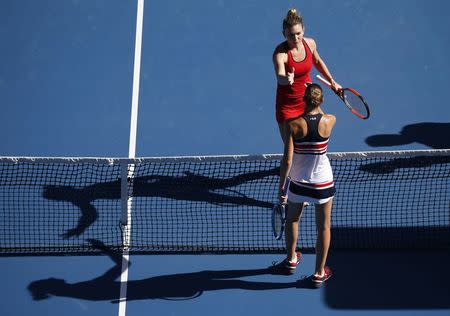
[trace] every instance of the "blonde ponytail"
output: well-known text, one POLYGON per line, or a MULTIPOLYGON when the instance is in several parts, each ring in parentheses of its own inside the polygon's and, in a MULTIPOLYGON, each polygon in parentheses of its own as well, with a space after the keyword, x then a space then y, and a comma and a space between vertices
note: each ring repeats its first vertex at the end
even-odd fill
POLYGON ((289 28, 295 25, 299 24, 303 26, 303 20, 301 16, 295 8, 290 8, 292 9, 289 9, 283 21, 283 31, 287 28, 289 28))

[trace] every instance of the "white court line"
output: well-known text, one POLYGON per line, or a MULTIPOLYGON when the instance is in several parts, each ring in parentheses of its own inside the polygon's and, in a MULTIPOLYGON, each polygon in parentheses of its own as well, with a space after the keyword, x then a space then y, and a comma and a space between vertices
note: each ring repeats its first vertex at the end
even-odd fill
MULTIPOLYGON (((129 158, 135 158, 137 126, 138 106, 139 96, 140 74, 142 40, 144 0, 137 0, 137 7, 136 29, 135 48, 134 69, 133 82, 132 105, 130 131, 129 152, 129 158)), ((129 255, 129 249, 131 233, 131 220, 132 198, 127 198, 127 208, 126 225, 124 225, 124 229, 123 242, 124 248, 122 256, 122 269, 120 281, 121 282, 120 291, 118 316, 126 316, 127 283, 128 281, 129 255)), ((134 175, 134 165, 128 165, 128 179, 132 179, 134 175)), ((131 186, 131 192, 133 188, 132 182, 128 182, 131 186)))

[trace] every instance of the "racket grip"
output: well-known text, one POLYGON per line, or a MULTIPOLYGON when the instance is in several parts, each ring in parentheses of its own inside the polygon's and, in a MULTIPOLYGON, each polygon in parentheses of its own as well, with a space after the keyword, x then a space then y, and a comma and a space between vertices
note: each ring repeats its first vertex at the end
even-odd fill
POLYGON ((316 77, 318 80, 331 87, 331 83, 325 79, 321 76, 320 75, 316 75, 316 77))
POLYGON ((284 184, 283 189, 282 195, 283 194, 285 196, 286 196, 289 188, 290 182, 291 181, 290 177, 287 177, 284 184))

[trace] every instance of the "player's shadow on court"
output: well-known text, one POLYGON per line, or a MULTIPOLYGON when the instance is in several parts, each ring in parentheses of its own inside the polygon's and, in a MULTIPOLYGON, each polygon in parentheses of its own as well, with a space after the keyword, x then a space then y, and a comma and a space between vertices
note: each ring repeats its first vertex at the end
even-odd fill
POLYGON ((443 156, 433 155, 431 156, 424 156, 410 157, 389 159, 385 161, 378 162, 366 164, 362 164, 358 167, 360 171, 367 172, 373 174, 385 174, 392 173, 398 170, 405 169, 413 169, 429 167, 434 166, 432 165, 446 164, 450 163, 450 156, 443 156))
MULTIPOLYGON (((226 205, 258 207, 270 209, 273 207, 273 202, 258 200, 245 194, 234 188, 240 185, 267 177, 279 175, 279 168, 271 168, 273 169, 246 173, 224 179, 204 176, 187 171, 181 176, 152 175, 133 178, 133 197, 157 197, 196 202, 204 202, 219 205, 226 205)), ((121 200, 121 181, 120 179, 110 182, 98 183, 80 188, 69 186, 46 185, 43 190, 43 197, 49 200, 69 202, 79 208, 81 215, 78 221, 77 226, 65 232, 62 237, 68 238, 82 235, 98 218, 98 212, 92 202, 100 199, 121 200)))
MULTIPOLYGON (((158 276, 140 280, 129 280, 127 284, 127 301, 151 299, 182 300, 195 299, 207 291, 231 289, 239 289, 259 291, 292 288, 298 287, 298 282, 257 282, 240 280, 239 278, 270 274, 279 274, 271 268, 264 269, 238 270, 206 271, 158 276)), ((121 273, 121 267, 122 257, 120 253, 109 250, 100 242, 95 240, 90 240, 94 247, 98 248, 112 259, 115 265, 100 277, 86 281, 74 283, 68 283, 62 279, 51 278, 35 281, 29 284, 28 289, 34 300, 44 300, 53 296, 68 297, 93 301, 110 301, 117 304, 120 300, 119 295, 121 282, 117 280, 121 273)))
POLYGON ((376 147, 387 147, 411 144, 412 143, 417 143, 422 144, 434 149, 445 149, 450 148, 450 123, 442 123, 424 122, 404 126, 398 134, 383 134, 373 135, 366 138, 366 142, 369 146, 376 147))
POLYGON ((450 262, 450 254, 448 250, 406 251, 331 251, 329 263, 335 273, 325 287, 325 301, 328 306, 335 309, 355 310, 404 309, 450 309, 450 290, 449 286, 450 274, 446 272, 450 262))

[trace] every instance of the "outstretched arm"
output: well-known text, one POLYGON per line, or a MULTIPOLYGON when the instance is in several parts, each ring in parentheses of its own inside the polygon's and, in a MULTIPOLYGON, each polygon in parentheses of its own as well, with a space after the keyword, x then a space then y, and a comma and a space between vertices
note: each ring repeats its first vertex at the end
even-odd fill
POLYGON ((290 69, 286 74, 285 64, 287 60, 287 56, 286 52, 282 49, 282 44, 280 44, 275 50, 273 54, 273 61, 275 73, 277 80, 278 84, 283 85, 292 85, 294 81, 294 69, 290 69))

